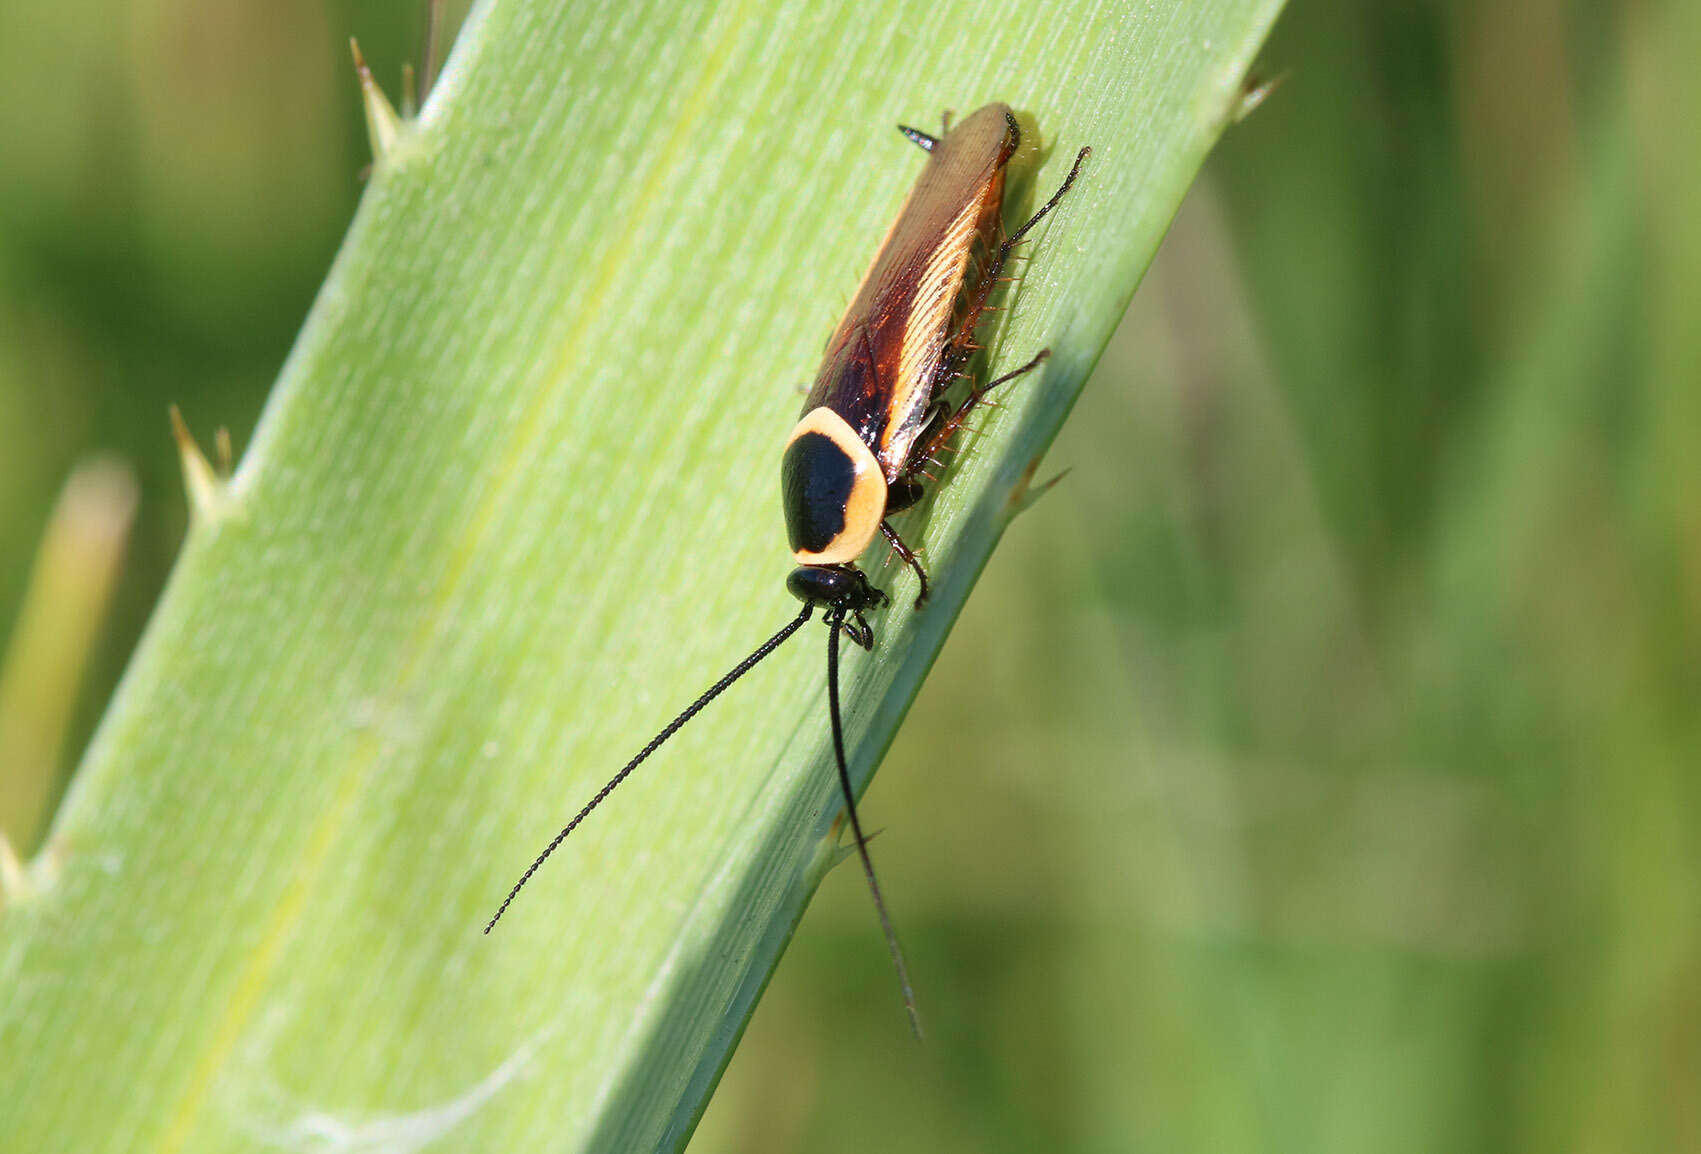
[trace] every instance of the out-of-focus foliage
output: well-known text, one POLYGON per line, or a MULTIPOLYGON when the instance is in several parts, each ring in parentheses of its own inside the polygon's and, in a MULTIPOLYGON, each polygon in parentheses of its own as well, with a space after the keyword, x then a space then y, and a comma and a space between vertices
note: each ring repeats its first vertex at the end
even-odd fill
MULTIPOLYGON (((1220 149, 1049 462, 1074 471, 1012 531, 976 593, 866 803, 933 1037, 920 1049, 868 1002, 894 997, 881 944, 855 876, 841 870, 800 930, 692 1146, 697 1150, 1509 1151, 1701 1149, 1701 956, 1701 721, 1701 213, 1701 13, 1695 4, 1361 3, 1291 10, 1265 56, 1288 80, 1220 149)), ((91 451, 120 453, 141 478, 140 516, 98 659, 77 711, 87 732, 140 631, 184 526, 166 404, 244 440, 352 209, 366 148, 341 40, 352 29, 388 77, 412 44, 412 2, 342 8, 295 5, 12 6, 0 22, 0 639, 10 635, 54 494, 91 451)))
MULTIPOLYGON (((166 418, 169 403, 182 405, 206 438, 219 425, 245 439, 353 211, 367 154, 345 43, 350 13, 314 5, 217 5, 175 0, 159 5, 19 4, 0 10, 0 452, 0 640, 9 637, 55 495, 76 462, 92 452, 115 454, 135 467, 142 483, 139 516, 107 634, 97 647, 93 677, 79 704, 69 763, 99 715, 152 607, 186 526, 180 476, 166 418)), ((398 4, 360 17, 362 33, 399 61, 412 17, 398 4)))

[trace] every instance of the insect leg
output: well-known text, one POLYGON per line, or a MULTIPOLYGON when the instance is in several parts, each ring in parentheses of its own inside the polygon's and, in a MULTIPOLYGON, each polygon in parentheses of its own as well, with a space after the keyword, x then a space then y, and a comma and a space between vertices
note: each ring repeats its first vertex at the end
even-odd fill
POLYGON ((919 447, 913 451, 900 478, 900 483, 913 482, 914 474, 946 446, 950 439, 978 404, 999 386, 1033 371, 1049 357, 1050 349, 1042 349, 1027 363, 971 391, 961 405, 927 438, 919 443, 919 447))
MULTIPOLYGON (((899 556, 917 575, 919 582, 919 591, 914 605, 917 609, 921 608, 929 595, 929 584, 927 574, 915 552, 903 541, 901 537, 888 521, 883 519, 880 523, 880 530, 892 548, 899 556)), ((919 492, 919 484, 916 488, 919 492)))
POLYGON ((1048 200, 1031 218, 1005 239, 994 262, 991 276, 995 277, 1009 253, 1035 226, 1049 214, 1070 190, 1078 177, 1085 160, 1091 153, 1091 147, 1083 147, 1078 153, 1070 171, 1063 182, 1048 200))
POLYGON ((990 297, 1012 252, 1026 237, 1058 204, 1071 189, 1091 151, 1090 147, 1083 147, 1079 152, 1065 180, 1046 202, 1023 224, 1000 243, 981 273, 957 331, 948 341, 933 386, 936 395, 949 386, 950 381, 974 351, 974 334, 990 297))

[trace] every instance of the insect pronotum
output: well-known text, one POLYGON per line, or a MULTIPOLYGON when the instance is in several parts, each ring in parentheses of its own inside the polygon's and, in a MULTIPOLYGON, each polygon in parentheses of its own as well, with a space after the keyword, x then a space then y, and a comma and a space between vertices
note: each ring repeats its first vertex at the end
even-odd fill
POLYGON ((1023 365, 969 391, 959 402, 947 398, 977 349, 976 331, 1011 253, 1072 187, 1090 150, 1082 147, 1061 187, 1022 226, 1005 236, 1001 220, 1006 167, 1020 144, 1020 129, 1007 105, 989 104, 937 137, 903 125, 899 130, 930 157, 830 340, 800 419, 786 441, 781 465, 782 497, 790 542, 797 565, 786 586, 804 605, 799 614, 697 698, 600 789, 530 864, 485 927, 488 934, 543 862, 636 768, 707 705, 799 630, 819 607, 827 624, 828 705, 838 780, 858 854, 899 979, 912 1028, 920 1035, 920 1024, 904 958, 882 897, 857 810, 845 757, 838 674, 840 633, 868 651, 875 639, 865 614, 889 602, 854 563, 879 532, 919 579, 918 610, 929 595, 926 570, 887 518, 921 499, 924 476, 971 412, 996 388, 1033 370, 1050 354, 1044 348, 1023 365))

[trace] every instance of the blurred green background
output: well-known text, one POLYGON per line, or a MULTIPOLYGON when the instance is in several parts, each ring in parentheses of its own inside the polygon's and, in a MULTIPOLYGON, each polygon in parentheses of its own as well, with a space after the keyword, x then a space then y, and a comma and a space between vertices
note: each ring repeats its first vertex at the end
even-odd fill
MULTIPOLYGON (((841 869, 822 887, 711 1105, 692 1151, 1657 1151, 1701 1150, 1701 130, 1701 4, 1365 1, 1291 6, 1264 56, 1285 84, 1219 147, 1051 458, 1070 475, 1007 536, 877 779, 865 807, 932 1036, 910 1042, 860 878, 841 869)), ((353 31, 389 88, 421 39, 417 0, 274 5, 75 0, 0 9, 0 758, 72 766, 146 621, 186 522, 166 406, 177 402, 205 445, 226 425, 240 449, 351 214, 368 154, 344 38, 353 31)), ((31 801, 0 786, 0 826, 28 844, 31 801)))

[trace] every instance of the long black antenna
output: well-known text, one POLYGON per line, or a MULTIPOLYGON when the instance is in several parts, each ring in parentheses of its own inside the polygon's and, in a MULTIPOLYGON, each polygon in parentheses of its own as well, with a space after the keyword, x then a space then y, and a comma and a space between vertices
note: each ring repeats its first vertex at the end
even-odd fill
POLYGON ((654 737, 641 751, 604 785, 601 789, 550 842, 514 885, 483 930, 488 935, 521 890, 558 846, 644 761, 707 705, 788 639, 809 620, 814 607, 806 604, 798 616, 772 636, 706 691, 654 737))
POLYGON ((838 672, 839 636, 845 613, 844 609, 833 609, 828 615, 828 691, 831 727, 839 781, 863 870, 900 984, 905 1007, 912 1030, 918 1039, 922 1037, 922 1028, 905 961, 878 884, 856 807, 845 756, 839 695, 838 672))

